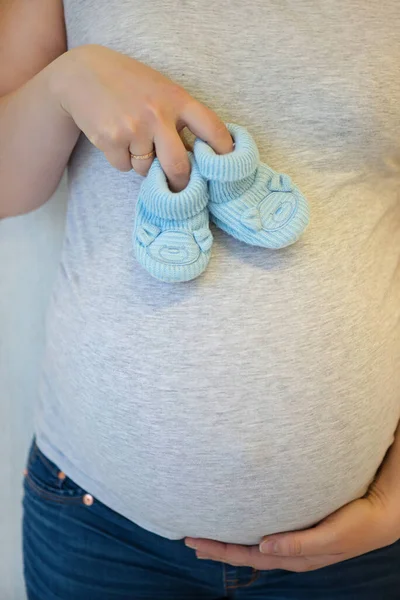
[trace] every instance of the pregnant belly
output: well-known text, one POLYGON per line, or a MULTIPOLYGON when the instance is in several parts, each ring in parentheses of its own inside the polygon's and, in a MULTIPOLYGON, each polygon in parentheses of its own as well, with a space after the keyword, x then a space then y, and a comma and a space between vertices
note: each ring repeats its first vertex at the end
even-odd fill
POLYGON ((278 393, 276 381, 269 383, 265 375, 251 385, 230 386, 228 391, 217 384, 201 389, 162 390, 136 379, 136 394, 129 403, 111 397, 99 386, 95 388, 88 384, 59 409, 60 432, 54 424, 54 411, 45 435, 71 462, 83 474, 79 482, 102 501, 138 524, 158 534, 175 539, 186 536, 205 537, 233 543, 256 544, 263 535, 310 526, 348 502, 364 494, 390 445, 399 416, 398 392, 377 398, 377 387, 369 382, 370 391, 366 393, 366 385, 347 385, 345 394, 339 382, 320 395, 315 394, 315 383, 304 381, 283 394, 278 393), (87 399, 95 393, 96 397, 89 408, 87 399), (65 431, 68 431, 68 447, 64 449, 65 431))
POLYGON ((208 421, 207 426, 196 419, 162 430, 162 423, 152 427, 152 435, 146 435, 145 448, 136 451, 135 464, 140 459, 129 495, 138 501, 138 511, 146 515, 146 521, 176 537, 190 536, 211 538, 227 542, 250 544, 258 543, 261 536, 276 532, 309 527, 350 501, 363 495, 375 474, 391 441, 399 417, 395 402, 385 407, 364 403, 357 408, 348 406, 346 411, 338 402, 334 411, 311 406, 297 410, 293 407, 284 418, 269 410, 248 411, 245 407, 232 418, 232 414, 220 412, 217 418, 208 421))
MULTIPOLYGON (((319 286, 322 275, 298 281, 297 272, 287 273, 273 287, 269 271, 257 271, 258 289, 251 289, 251 303, 243 282, 254 282, 253 271, 237 262, 233 276, 214 287, 204 285, 199 296, 190 286, 174 292, 174 301, 158 298, 154 306, 139 288, 106 310, 102 298, 108 295, 90 290, 89 301, 80 300, 83 322, 79 323, 73 299, 63 302, 52 327, 42 390, 42 413, 37 420, 38 440, 46 438, 57 451, 51 458, 56 462, 66 456, 70 464, 60 465, 107 505, 144 527, 169 538, 208 537, 227 542, 253 544, 266 534, 308 527, 350 501, 364 494, 392 441, 400 415, 400 349, 396 314, 384 289, 358 268, 355 279, 334 277, 332 286, 319 286)), ((398 293, 392 304, 398 306, 398 293)), ((102 286, 110 282, 101 278, 102 286)))

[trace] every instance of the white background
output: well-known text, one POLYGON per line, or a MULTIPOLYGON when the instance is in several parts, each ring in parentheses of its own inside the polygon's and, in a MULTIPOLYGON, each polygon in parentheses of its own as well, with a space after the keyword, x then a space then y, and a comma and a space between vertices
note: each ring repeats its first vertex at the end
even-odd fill
POLYGON ((32 425, 33 407, 37 394, 38 373, 44 338, 44 317, 60 253, 64 227, 65 209, 65 188, 63 183, 52 199, 40 209, 28 215, 0 221, 0 432, 0 600, 25 600, 22 572, 21 541, 21 515, 22 475, 27 451, 32 435, 32 425))

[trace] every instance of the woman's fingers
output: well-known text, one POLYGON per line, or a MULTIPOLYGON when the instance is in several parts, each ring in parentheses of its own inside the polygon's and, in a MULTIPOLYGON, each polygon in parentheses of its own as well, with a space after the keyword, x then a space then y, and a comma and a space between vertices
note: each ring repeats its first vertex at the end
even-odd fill
POLYGON ((186 125, 191 133, 210 144, 217 154, 224 154, 233 151, 233 140, 225 125, 214 112, 195 100, 190 100, 186 105, 177 122, 169 118, 159 118, 149 127, 145 124, 116 131, 112 130, 112 135, 106 132, 99 140, 94 140, 95 145, 101 149, 112 166, 122 171, 128 171, 132 168, 139 174, 143 176, 147 175, 155 156, 159 159, 172 191, 177 192, 182 191, 189 183, 191 168, 188 152, 189 147, 182 131, 186 125))
POLYGON ((159 160, 168 180, 170 189, 175 192, 182 191, 189 183, 191 168, 189 157, 183 141, 173 123, 169 125, 159 122, 156 134, 154 139, 157 157, 159 160))
POLYGON ((209 144, 217 154, 225 154, 233 151, 233 140, 228 130, 224 124, 215 113, 197 101, 193 100, 185 105, 180 117, 186 124, 189 129, 198 137, 209 144))
POLYGON ((121 171, 130 171, 132 168, 132 166, 129 152, 127 148, 114 146, 107 149, 108 150, 103 150, 105 156, 108 161, 112 166, 121 171))
POLYGON ((144 131, 136 134, 131 140, 128 147, 121 145, 121 140, 117 143, 113 141, 102 145, 102 150, 110 164, 121 171, 128 171, 133 168, 139 175, 146 176, 156 155, 166 175, 169 183, 170 189, 175 192, 182 191, 189 183, 191 168, 186 146, 184 141, 176 129, 175 123, 168 124, 163 122, 157 124, 157 132, 153 143, 150 132, 144 131))
POLYGON ((134 139, 131 143, 129 149, 131 166, 139 175, 146 176, 155 157, 155 150, 153 141, 150 139, 134 139))
POLYGON ((96 143, 97 147, 103 151, 109 163, 120 171, 129 171, 133 168, 139 175, 146 176, 153 161, 155 156, 154 149, 154 145, 150 135, 146 132, 141 132, 139 136, 135 131, 134 137, 126 138, 125 140, 120 137, 116 139, 106 140, 106 143, 96 143))

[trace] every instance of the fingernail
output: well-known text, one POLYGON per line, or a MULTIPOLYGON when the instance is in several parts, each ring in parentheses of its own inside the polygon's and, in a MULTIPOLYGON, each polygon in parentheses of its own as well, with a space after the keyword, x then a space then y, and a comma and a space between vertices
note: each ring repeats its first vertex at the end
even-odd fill
POLYGON ((201 554, 196 554, 197 558, 201 560, 211 560, 211 558, 209 556, 201 554))
POLYGON ((185 545, 190 548, 193 549, 197 549, 197 546, 195 542, 191 541, 185 541, 185 545))
POLYGON ((274 554, 278 553, 279 549, 279 544, 275 541, 265 541, 267 542, 263 542, 260 546, 260 551, 263 553, 270 554, 274 554))

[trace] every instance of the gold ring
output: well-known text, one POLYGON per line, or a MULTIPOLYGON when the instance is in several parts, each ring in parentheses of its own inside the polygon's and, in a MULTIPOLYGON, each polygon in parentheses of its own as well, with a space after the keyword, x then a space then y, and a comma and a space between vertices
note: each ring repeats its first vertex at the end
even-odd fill
POLYGON ((145 160, 154 157, 156 153, 155 150, 152 150, 152 151, 146 154, 141 155, 137 155, 130 152, 132 158, 136 160, 145 160))

